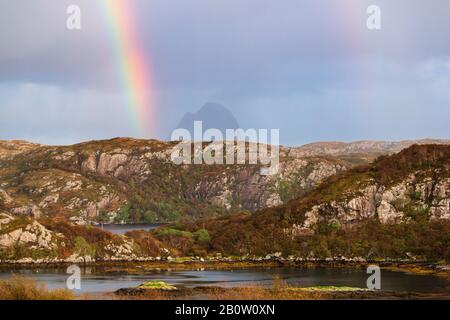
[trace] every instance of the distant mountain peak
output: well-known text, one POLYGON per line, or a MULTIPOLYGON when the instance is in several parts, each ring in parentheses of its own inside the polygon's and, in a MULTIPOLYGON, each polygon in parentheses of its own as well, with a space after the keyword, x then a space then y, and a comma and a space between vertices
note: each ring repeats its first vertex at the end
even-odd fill
POLYGON ((203 131, 214 128, 219 130, 224 133, 226 132, 226 129, 236 129, 240 128, 239 124, 232 112, 222 105, 217 103, 210 102, 203 105, 198 111, 194 113, 188 112, 183 116, 180 122, 175 129, 184 129, 188 130, 193 137, 194 123, 196 121, 202 121, 203 127, 203 131))

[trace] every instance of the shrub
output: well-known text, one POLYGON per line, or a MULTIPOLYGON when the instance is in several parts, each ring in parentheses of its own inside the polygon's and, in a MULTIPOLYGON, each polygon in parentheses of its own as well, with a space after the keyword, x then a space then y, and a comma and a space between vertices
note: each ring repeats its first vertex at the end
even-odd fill
POLYGON ((35 280, 15 276, 10 279, 6 280, 0 280, 0 300, 71 300, 75 298, 72 292, 66 289, 48 290, 45 285, 41 285, 37 284, 35 280))
POLYGON ((155 211, 151 210, 149 210, 144 213, 144 221, 147 223, 155 223, 159 221, 159 219, 158 215, 155 211))
POLYGON ((79 236, 75 238, 74 248, 74 252, 83 257, 89 256, 94 257, 96 252, 95 246, 91 245, 82 237, 79 236))
POLYGON ((185 254, 190 251, 194 242, 194 237, 192 233, 188 231, 184 231, 176 229, 170 228, 164 228, 157 230, 156 235, 166 244, 170 247, 174 248, 181 251, 184 255, 185 254))
POLYGON ((157 203, 156 206, 155 210, 157 214, 161 221, 165 221, 168 222, 177 220, 180 216, 179 212, 171 205, 167 203, 157 203))
POLYGON ((171 228, 162 228, 157 231, 157 234, 162 237, 183 237, 191 239, 193 238, 193 234, 191 232, 185 231, 180 230, 171 228))
POLYGON ((137 230, 132 230, 134 231, 127 232, 126 235, 127 236, 133 239, 134 241, 139 247, 141 253, 144 254, 152 256, 159 256, 160 254, 160 250, 161 246, 159 241, 157 240, 148 232, 137 230))
POLYGON ((126 203, 119 211, 115 219, 116 222, 128 222, 130 219, 130 213, 131 205, 128 203, 126 203))
POLYGON ((203 242, 209 242, 211 239, 209 233, 206 229, 200 229, 193 234, 196 241, 203 242))

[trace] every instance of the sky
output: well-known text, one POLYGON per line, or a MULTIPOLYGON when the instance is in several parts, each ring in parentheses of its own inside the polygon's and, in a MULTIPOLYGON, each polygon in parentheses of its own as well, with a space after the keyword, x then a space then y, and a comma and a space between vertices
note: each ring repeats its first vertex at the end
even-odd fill
POLYGON ((242 128, 279 129, 281 144, 296 145, 317 141, 395 140, 426 138, 450 138, 450 18, 450 2, 446 0, 285 0, 125 0, 133 3, 132 19, 142 56, 146 63, 145 73, 152 79, 147 88, 153 98, 151 119, 139 119, 152 125, 151 133, 143 133, 136 128, 125 99, 127 91, 122 82, 107 13, 99 3, 124 0, 0 0, 0 139, 21 139, 48 144, 70 144, 93 139, 105 139, 119 136, 166 139, 187 112, 195 113, 207 102, 219 103, 232 112, 242 128), (81 30, 67 30, 67 6, 77 4, 81 10, 81 30), (381 30, 369 30, 366 25, 367 8, 376 4, 381 10, 381 30))

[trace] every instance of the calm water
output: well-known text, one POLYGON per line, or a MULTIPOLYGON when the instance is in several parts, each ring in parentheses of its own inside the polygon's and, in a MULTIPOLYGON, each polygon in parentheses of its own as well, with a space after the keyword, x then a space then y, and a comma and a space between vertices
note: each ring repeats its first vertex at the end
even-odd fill
POLYGON ((160 224, 142 224, 122 225, 118 225, 114 224, 112 225, 105 225, 102 227, 98 226, 96 227, 101 228, 104 230, 111 232, 115 234, 125 234, 125 233, 130 231, 141 230, 148 231, 156 228, 162 225, 160 224))
MULTIPOLYGON (((114 272, 108 267, 87 267, 82 270, 82 288, 80 293, 95 293, 112 292, 118 289, 136 286, 147 280, 158 279, 174 285, 182 285, 187 287, 204 286, 216 286, 231 287, 255 285, 271 285, 275 276, 279 276, 283 280, 292 285, 302 287, 325 285, 360 287, 365 288, 367 275, 364 270, 319 268, 313 269, 267 268, 231 270, 201 270, 165 271, 151 270, 139 275, 132 275, 121 272, 114 272)), ((382 290, 395 291, 422 292, 448 292, 447 282, 442 278, 426 275, 416 275, 400 272, 381 270, 382 290)), ((0 270, 0 279, 10 278, 13 273, 33 278, 40 282, 44 283, 50 288, 64 288, 67 276, 64 269, 36 269, 32 270, 0 270)))

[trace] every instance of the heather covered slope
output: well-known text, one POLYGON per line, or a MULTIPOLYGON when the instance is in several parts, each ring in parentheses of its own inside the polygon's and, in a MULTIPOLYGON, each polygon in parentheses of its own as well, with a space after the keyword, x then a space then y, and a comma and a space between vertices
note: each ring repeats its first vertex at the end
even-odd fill
POLYGON ((90 221, 145 222, 159 222, 215 216, 243 210, 251 211, 280 204, 308 191, 329 176, 354 165, 351 161, 326 156, 308 157, 288 156, 288 149, 282 149, 280 171, 275 176, 261 176, 258 165, 188 165, 178 166, 172 163, 170 154, 175 143, 146 140, 120 138, 104 141, 93 141, 70 146, 45 146, 12 141, 0 142, 0 209, 12 215, 50 216, 65 217, 76 223, 84 223, 90 221))
MULTIPOLYGON (((45 212, 39 220, 20 213, 11 216, 11 210, 0 209, 0 262, 53 262, 138 260, 159 259, 170 256, 209 256, 218 254, 245 257, 283 256, 296 258, 320 258, 361 257, 367 259, 391 258, 398 259, 450 260, 450 146, 438 145, 415 145, 395 155, 381 157, 371 164, 362 165, 336 174, 324 180, 319 186, 284 204, 255 212, 231 213, 215 218, 187 221, 158 229, 152 232, 133 232, 123 236, 113 235, 90 226, 76 226, 65 221, 67 210, 54 215, 45 212)), ((119 196, 127 194, 127 184, 121 180, 115 185, 113 177, 99 177, 93 174, 79 173, 82 178, 101 184, 111 185, 119 196)), ((18 201, 10 195, 17 195, 8 189, 2 195, 4 209, 18 201)), ((25 177, 30 173, 55 170, 67 173, 71 170, 51 167, 43 169, 38 167, 20 176, 25 177)), ((64 197, 66 184, 55 186, 64 197)), ((49 182, 43 176, 38 181, 49 182)))
POLYGON ((420 257, 430 259, 450 259, 450 146, 438 145, 415 145, 395 155, 381 157, 371 164, 361 166, 337 174, 327 179, 316 188, 304 196, 277 207, 265 209, 253 214, 241 214, 205 221, 184 226, 186 230, 194 229, 201 225, 208 230, 211 240, 205 248, 212 252, 216 251, 239 255, 251 254, 262 255, 279 252, 285 255, 293 255, 307 257, 361 256, 367 258, 397 258, 420 257))
POLYGON ((346 142, 317 142, 308 144, 291 149, 291 154, 295 154, 298 156, 304 156, 333 155, 337 156, 362 155, 366 155, 370 157, 397 153, 413 145, 437 144, 448 145, 450 144, 450 140, 440 139, 422 139, 418 140, 390 141, 372 141, 368 140, 364 141, 346 142))
MULTIPOLYGON (((118 138, 113 140, 92 141, 70 146, 47 146, 20 141, 0 141, 0 209, 12 215, 63 217, 77 223, 98 221, 113 222, 161 222, 217 216, 245 210, 254 211, 283 204, 290 200, 304 195, 326 178, 356 165, 370 162, 379 154, 389 154, 410 145, 413 141, 397 142, 318 143, 295 148, 280 148, 280 170, 274 176, 261 176, 258 165, 189 165, 177 166, 171 162, 170 153, 175 143, 152 140, 141 140, 118 138)), ((435 140, 418 142, 449 142, 435 140)))

